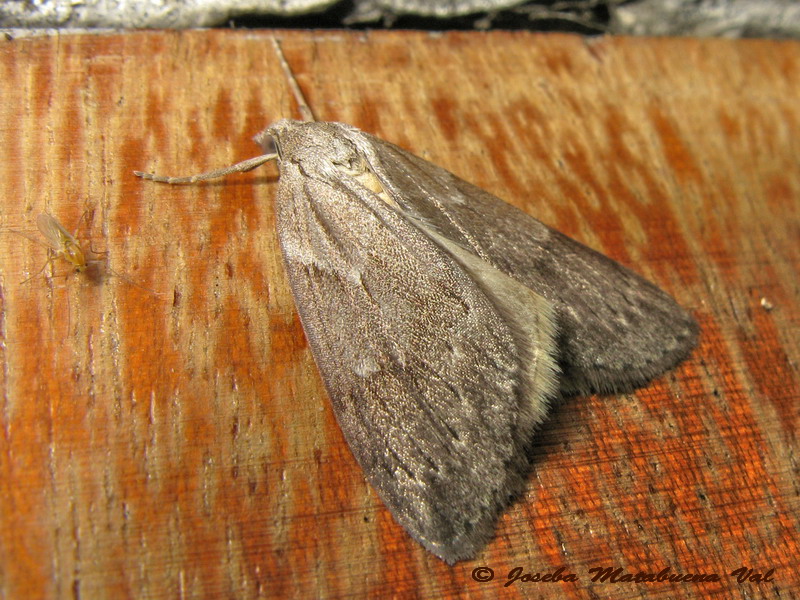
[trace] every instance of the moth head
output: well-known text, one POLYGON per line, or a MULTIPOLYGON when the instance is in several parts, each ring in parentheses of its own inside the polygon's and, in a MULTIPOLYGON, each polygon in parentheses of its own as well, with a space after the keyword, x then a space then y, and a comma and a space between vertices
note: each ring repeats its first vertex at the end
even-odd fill
POLYGON ((308 175, 321 178, 337 179, 344 175, 355 178, 359 183, 377 195, 386 202, 396 206, 389 196, 370 166, 366 158, 353 140, 353 135, 359 131, 345 124, 330 122, 313 122, 281 120, 265 131, 264 137, 258 140, 266 152, 277 152, 280 161, 287 161, 295 163, 308 175))
POLYGON ((306 170, 314 171, 325 163, 330 164, 350 172, 363 172, 365 168, 363 159, 355 146, 348 138, 349 127, 337 123, 325 122, 311 122, 288 120, 281 120, 274 124, 256 139, 266 153, 273 151, 277 153, 280 161, 286 161, 298 163, 306 170))

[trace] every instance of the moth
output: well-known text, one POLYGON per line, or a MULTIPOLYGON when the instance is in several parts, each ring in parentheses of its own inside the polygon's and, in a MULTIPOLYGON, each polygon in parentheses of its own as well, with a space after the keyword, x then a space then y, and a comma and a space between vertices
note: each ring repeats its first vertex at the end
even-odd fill
POLYGON ((445 170, 386 141, 342 123, 280 120, 255 137, 266 154, 224 169, 190 177, 172 178, 137 172, 137 176, 168 183, 192 182, 250 169, 276 159, 280 173, 275 202, 278 235, 289 282, 308 341, 344 435, 365 474, 397 521, 424 547, 450 564, 474 556, 492 536, 498 515, 522 489, 529 465, 527 450, 551 403, 564 394, 629 391, 680 363, 694 348, 699 330, 695 320, 666 293, 628 269, 445 170))

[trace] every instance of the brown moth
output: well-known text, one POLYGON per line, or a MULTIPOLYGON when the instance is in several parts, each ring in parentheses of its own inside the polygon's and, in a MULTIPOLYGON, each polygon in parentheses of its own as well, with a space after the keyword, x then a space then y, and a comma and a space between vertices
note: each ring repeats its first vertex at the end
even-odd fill
POLYGON ((255 137, 266 154, 225 169, 191 177, 171 178, 136 172, 140 177, 170 183, 192 182, 251 169, 275 159, 281 174, 275 197, 278 235, 291 288, 310 346, 349 446, 368 478, 398 522, 427 549, 449 563, 474 556, 491 537, 499 514, 522 489, 529 464, 527 450, 552 401, 562 394, 625 391, 644 384, 686 358, 696 343, 698 325, 668 294, 620 264, 567 237, 499 199, 395 145, 342 123, 281 120, 255 137))

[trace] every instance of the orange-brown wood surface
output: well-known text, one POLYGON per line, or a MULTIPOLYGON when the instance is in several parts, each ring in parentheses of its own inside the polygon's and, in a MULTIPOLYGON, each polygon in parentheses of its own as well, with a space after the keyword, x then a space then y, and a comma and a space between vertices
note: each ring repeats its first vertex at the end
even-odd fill
POLYGON ((557 407, 539 434, 527 493, 499 520, 496 537, 476 559, 449 567, 416 544, 393 519, 363 477, 336 423, 292 302, 277 245, 272 204, 278 175, 274 165, 216 182, 174 188, 136 179, 134 169, 189 175, 257 154, 250 137, 278 118, 299 116, 267 31, 52 35, 0 41, 0 598, 508 597, 565 598, 787 598, 800 596, 798 452, 800 329, 800 43, 763 41, 600 39, 515 33, 276 33, 300 85, 319 119, 344 121, 398 144, 515 204, 541 220, 634 268, 671 293, 696 316, 703 330, 700 345, 685 364, 632 395, 570 398, 557 407), (23 285, 46 261, 46 250, 11 229, 36 237, 36 216, 47 210, 99 253, 93 274, 73 274, 63 260, 23 285), (637 572, 718 575, 719 582, 592 582, 592 568, 637 572), (503 583, 515 566, 527 573, 575 573, 577 582, 503 583), (743 566, 767 581, 738 581, 730 573, 743 566))

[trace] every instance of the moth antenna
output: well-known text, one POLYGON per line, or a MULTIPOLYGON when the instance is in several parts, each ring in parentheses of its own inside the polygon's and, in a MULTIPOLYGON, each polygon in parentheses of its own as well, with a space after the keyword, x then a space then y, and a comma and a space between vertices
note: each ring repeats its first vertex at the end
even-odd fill
MULTIPOLYGON (((170 176, 165 176, 139 171, 133 171, 135 176, 156 182, 171 184, 189 184, 222 177, 230 174, 250 171, 267 162, 278 158, 277 153, 270 153, 246 160, 227 167, 195 175, 178 177, 170 176)), ((314 122, 316 119, 303 94, 277 40, 272 38, 273 45, 276 51, 279 61, 288 81, 290 87, 298 105, 299 110, 304 121, 314 122)))
POLYGON ((278 154, 273 153, 255 157, 224 168, 196 175, 180 177, 163 176, 139 171, 133 171, 134 175, 149 180, 162 183, 173 184, 195 183, 196 182, 222 177, 233 173, 246 172, 252 170, 266 162, 276 159, 278 154))
POLYGON ((298 108, 304 121, 313 122, 317 121, 313 112, 308 104, 291 68, 286 59, 279 42, 276 38, 272 38, 273 45, 277 54, 282 68, 287 78, 289 86, 291 89, 298 105, 298 108))

